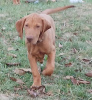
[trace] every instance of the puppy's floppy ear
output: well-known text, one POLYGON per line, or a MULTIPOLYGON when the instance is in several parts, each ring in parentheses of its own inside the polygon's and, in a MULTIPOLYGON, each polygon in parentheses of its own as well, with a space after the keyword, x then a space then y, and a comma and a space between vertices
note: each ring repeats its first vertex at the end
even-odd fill
POLYGON ((25 17, 21 19, 16 22, 16 29, 19 34, 19 36, 22 40, 23 36, 23 29, 26 18, 27 17, 25 17))
POLYGON ((41 33, 39 37, 39 41, 42 41, 44 32, 51 28, 51 27, 50 23, 46 20, 42 18, 42 28, 41 33))
POLYGON ((51 28, 51 26, 49 22, 47 20, 43 19, 42 20, 42 26, 43 24, 42 33, 43 33, 49 29, 51 28))

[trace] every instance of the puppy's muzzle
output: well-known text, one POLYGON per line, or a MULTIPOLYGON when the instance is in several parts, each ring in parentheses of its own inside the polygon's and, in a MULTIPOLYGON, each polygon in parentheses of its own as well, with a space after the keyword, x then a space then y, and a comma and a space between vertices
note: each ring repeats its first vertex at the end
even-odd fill
POLYGON ((28 42, 31 42, 33 39, 33 37, 28 37, 26 38, 28 42))

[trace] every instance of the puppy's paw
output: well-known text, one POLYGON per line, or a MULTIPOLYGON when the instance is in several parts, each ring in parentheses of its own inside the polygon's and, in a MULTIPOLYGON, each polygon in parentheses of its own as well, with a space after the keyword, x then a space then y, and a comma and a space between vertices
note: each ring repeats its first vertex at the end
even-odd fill
POLYGON ((47 76, 51 76, 54 70, 54 68, 47 68, 43 70, 42 74, 47 76))

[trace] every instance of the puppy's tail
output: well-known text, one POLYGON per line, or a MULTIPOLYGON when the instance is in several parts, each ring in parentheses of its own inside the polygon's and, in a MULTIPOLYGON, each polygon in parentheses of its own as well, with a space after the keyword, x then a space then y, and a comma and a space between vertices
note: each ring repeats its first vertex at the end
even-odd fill
POLYGON ((65 10, 69 8, 72 8, 76 6, 72 5, 69 5, 71 6, 60 7, 52 9, 47 9, 41 12, 43 14, 50 14, 54 13, 65 10))

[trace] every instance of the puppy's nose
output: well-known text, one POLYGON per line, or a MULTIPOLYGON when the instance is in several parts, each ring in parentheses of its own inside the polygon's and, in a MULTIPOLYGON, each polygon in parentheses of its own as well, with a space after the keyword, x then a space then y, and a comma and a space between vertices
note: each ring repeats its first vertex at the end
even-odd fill
POLYGON ((27 37, 27 41, 30 42, 33 40, 33 37, 27 37))

